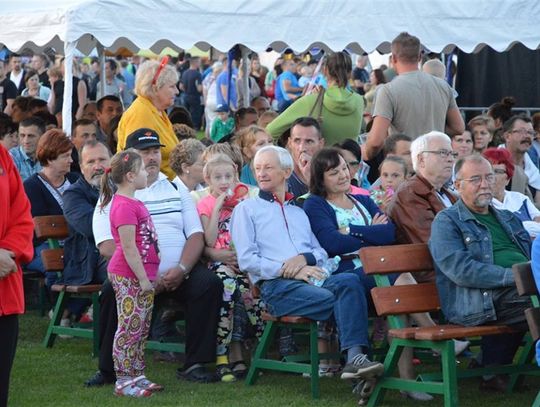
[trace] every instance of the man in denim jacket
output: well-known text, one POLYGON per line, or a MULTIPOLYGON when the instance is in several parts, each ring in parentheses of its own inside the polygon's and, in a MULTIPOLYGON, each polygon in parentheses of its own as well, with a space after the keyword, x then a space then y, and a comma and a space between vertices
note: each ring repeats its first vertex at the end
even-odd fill
MULTIPOLYGON (((524 311, 530 305, 527 299, 518 296, 511 268, 513 264, 529 261, 531 251, 531 240, 517 217, 508 211, 494 209, 491 204, 494 175, 490 163, 478 154, 460 159, 455 166, 456 176, 455 184, 461 199, 451 207, 440 212, 434 220, 429 244, 436 270, 436 280, 443 312, 450 322, 467 326, 494 324, 510 325, 519 332, 511 334, 488 336, 482 338, 482 364, 486 366, 512 363, 513 357, 527 328, 524 311)), ((483 391, 504 391, 507 382, 503 376, 484 377, 480 387, 483 391)))

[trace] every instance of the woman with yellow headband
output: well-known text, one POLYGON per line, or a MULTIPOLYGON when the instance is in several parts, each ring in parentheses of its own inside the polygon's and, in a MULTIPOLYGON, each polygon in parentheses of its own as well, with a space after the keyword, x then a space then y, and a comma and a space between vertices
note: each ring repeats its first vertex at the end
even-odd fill
POLYGON ((161 171, 172 180, 176 176, 169 165, 169 154, 178 142, 172 124, 168 118, 166 110, 173 105, 178 91, 177 85, 178 75, 174 67, 168 64, 168 56, 160 61, 146 61, 138 69, 135 81, 135 91, 137 98, 123 114, 118 127, 118 150, 124 150, 127 136, 139 128, 149 128, 155 130, 160 138, 160 143, 164 145, 161 150, 162 156, 161 171))

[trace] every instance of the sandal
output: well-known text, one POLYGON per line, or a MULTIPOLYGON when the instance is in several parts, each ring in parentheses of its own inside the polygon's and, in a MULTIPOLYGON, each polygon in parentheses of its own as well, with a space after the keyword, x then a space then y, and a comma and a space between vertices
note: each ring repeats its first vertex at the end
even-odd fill
POLYGON ((216 374, 221 382, 232 382, 236 381, 236 378, 234 374, 228 366, 224 364, 220 365, 216 365, 216 374))
POLYGON ((149 397, 153 394, 151 391, 140 387, 136 384, 134 380, 129 380, 121 384, 116 384, 115 387, 114 394, 117 396, 126 396, 138 398, 149 397))
POLYGON ((147 390, 151 392, 156 392, 163 391, 164 387, 158 384, 154 383, 149 380, 143 375, 141 375, 133 380, 136 385, 141 388, 147 390))
POLYGON ((247 366, 243 360, 239 360, 230 364, 230 368, 235 378, 240 380, 245 378, 247 374, 248 370, 247 366))

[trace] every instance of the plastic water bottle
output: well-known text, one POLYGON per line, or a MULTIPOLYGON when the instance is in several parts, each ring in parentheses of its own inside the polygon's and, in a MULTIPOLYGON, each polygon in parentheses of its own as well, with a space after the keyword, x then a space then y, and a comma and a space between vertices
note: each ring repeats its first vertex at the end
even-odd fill
POLYGON ((341 260, 341 256, 336 256, 326 260, 321 267, 323 271, 323 278, 319 280, 314 278, 315 277, 310 277, 310 282, 317 287, 321 287, 326 279, 334 272, 339 268, 339 264, 341 260))

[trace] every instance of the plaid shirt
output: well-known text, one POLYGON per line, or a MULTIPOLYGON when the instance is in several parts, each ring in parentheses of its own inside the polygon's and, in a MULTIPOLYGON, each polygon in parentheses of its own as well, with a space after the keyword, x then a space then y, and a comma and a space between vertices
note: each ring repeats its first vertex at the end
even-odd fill
POLYGON ((38 161, 34 161, 26 155, 21 146, 12 148, 9 152, 13 159, 14 163, 18 170, 23 182, 34 174, 40 172, 42 168, 38 161))

